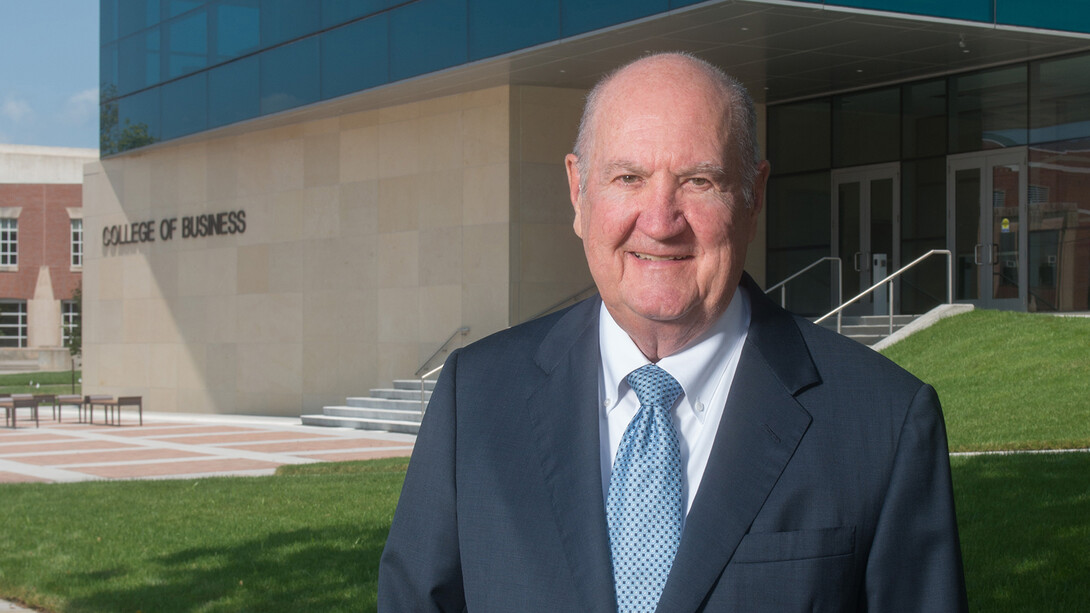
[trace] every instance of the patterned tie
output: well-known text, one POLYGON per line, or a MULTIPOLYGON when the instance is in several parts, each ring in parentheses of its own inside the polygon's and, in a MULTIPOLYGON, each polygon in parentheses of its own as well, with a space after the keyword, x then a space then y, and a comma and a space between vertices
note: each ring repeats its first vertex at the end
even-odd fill
POLYGON ((636 393, 641 407, 629 424, 620 443, 610 479, 607 500, 607 517, 618 608, 620 613, 650 612, 655 610, 679 545, 683 513, 679 443, 670 412, 682 389, 677 381, 658 365, 650 364, 629 373, 627 380, 636 393))

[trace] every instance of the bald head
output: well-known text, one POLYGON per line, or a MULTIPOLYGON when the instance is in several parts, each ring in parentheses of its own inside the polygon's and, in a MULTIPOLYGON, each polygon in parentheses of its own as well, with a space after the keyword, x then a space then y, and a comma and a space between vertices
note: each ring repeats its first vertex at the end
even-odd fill
POLYGON ((641 58, 619 68, 602 78, 588 94, 575 145, 574 153, 582 170, 581 176, 585 181, 587 165, 594 154, 593 143, 603 115, 608 115, 613 105, 641 91, 653 90, 676 93, 676 100, 693 100, 719 110, 721 118, 717 125, 708 125, 707 129, 718 131, 727 148, 723 153, 723 165, 737 169, 746 206, 753 205, 753 184, 757 177, 760 160, 756 134, 756 114, 753 102, 747 90, 740 83, 717 67, 701 59, 686 53, 661 53, 641 58))

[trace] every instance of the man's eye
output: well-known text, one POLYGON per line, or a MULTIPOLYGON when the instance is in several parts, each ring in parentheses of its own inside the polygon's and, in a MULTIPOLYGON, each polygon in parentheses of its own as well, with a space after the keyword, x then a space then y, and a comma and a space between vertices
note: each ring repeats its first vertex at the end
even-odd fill
POLYGON ((632 184, 636 183, 640 178, 636 175, 627 174, 629 175, 623 175, 619 177, 620 181, 625 184, 632 184))
POLYGON ((691 184, 697 187, 706 187, 711 185, 711 181, 706 178, 702 177, 693 177, 688 180, 691 184))

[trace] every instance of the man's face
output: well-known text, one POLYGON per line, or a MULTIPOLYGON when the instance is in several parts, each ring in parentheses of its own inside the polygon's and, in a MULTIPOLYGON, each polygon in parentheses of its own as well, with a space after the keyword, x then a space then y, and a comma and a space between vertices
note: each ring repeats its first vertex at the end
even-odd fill
POLYGON ((751 208, 743 200, 741 178, 733 145, 727 145, 723 102, 712 85, 700 76, 679 74, 676 67, 665 75, 650 72, 622 73, 603 92, 586 161, 584 178, 573 154, 566 159, 577 234, 582 240, 591 272, 610 314, 631 336, 672 331, 691 339, 709 327, 725 310, 739 282, 748 244, 755 236, 757 215, 762 203, 768 164, 762 163, 751 208), (586 180, 585 192, 580 193, 579 180, 586 180))

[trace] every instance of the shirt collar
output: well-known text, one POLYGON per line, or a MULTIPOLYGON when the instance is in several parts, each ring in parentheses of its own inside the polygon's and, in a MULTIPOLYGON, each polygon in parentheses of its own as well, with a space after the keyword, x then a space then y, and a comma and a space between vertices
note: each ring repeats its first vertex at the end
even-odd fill
MULTIPOLYGON (((722 379, 721 375, 728 362, 728 358, 744 340, 749 321, 748 297, 744 288, 739 286, 726 310, 706 332, 681 351, 661 359, 658 364, 679 382, 684 393, 678 408, 687 407, 702 423, 706 412, 695 409, 697 401, 707 403, 722 379)), ((605 411, 610 413, 617 405, 618 401, 630 388, 625 378, 634 370, 650 363, 629 336, 614 320, 603 303, 601 307, 599 333, 603 378, 605 411)))

